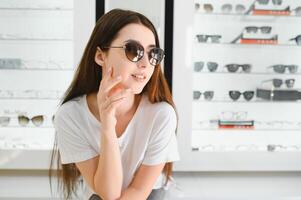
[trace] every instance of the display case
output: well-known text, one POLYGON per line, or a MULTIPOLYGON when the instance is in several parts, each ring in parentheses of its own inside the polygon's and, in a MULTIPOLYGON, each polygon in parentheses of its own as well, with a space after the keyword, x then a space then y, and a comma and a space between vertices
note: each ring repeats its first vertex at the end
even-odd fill
POLYGON ((175 164, 175 170, 182 171, 301 171, 301 57, 301 2, 285 0, 281 1, 263 0, 248 1, 230 0, 205 0, 185 1, 175 0, 174 7, 173 81, 172 86, 174 99, 177 106, 179 117, 178 138, 181 156, 181 161, 175 164))
POLYGON ((0 120, 0 169, 49 169, 49 156, 53 147, 54 135, 53 118, 64 92, 71 82, 75 69, 80 58, 84 47, 95 23, 95 2, 84 4, 76 0, 49 0, 45 1, 33 0, 5 0, 0 2, 0 120))

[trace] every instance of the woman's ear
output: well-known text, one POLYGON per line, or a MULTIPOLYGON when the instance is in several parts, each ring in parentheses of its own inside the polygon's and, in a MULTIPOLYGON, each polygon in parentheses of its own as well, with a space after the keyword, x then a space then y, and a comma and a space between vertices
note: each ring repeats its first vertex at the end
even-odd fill
POLYGON ((100 47, 97 47, 96 53, 95 54, 95 58, 94 58, 96 63, 100 66, 104 66, 105 60, 105 56, 106 56, 104 51, 102 51, 100 47))

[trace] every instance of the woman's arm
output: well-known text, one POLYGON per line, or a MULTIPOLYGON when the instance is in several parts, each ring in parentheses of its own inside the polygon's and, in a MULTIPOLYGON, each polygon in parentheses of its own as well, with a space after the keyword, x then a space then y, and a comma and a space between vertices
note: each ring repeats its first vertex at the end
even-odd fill
POLYGON ((121 194, 122 183, 123 179, 121 159, 119 148, 116 135, 111 137, 112 134, 101 134, 101 151, 100 156, 82 162, 76 163, 77 168, 78 168, 86 182, 102 199, 109 200, 115 200, 119 198, 121 194))
POLYGON ((145 165, 141 165, 137 171, 130 185, 127 189, 123 191, 121 197, 117 200, 145 200, 149 196, 156 181, 163 169, 165 165, 165 163, 164 163, 152 166, 145 165))

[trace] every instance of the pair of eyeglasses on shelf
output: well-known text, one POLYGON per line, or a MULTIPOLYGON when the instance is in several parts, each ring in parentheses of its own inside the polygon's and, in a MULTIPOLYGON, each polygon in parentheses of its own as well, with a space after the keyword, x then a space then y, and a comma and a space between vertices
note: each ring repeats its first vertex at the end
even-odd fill
POLYGON ((193 91, 193 99, 195 100, 199 100, 202 94, 203 94, 205 100, 209 101, 213 99, 214 95, 214 91, 206 91, 202 93, 203 92, 197 91, 193 91))
POLYGON ((247 118, 248 114, 248 112, 246 111, 222 111, 220 114, 219 118, 222 120, 245 120, 247 118))
POLYGON ((19 99, 26 98, 30 99, 34 98, 41 99, 58 99, 62 97, 64 93, 63 91, 48 90, 19 90, 0 90, 0 98, 14 98, 19 99))
POLYGON ((245 100, 250 101, 254 96, 255 92, 253 91, 245 91, 241 92, 236 90, 233 90, 229 91, 229 96, 233 101, 237 101, 241 96, 241 95, 243 96, 245 100))
POLYGON ((222 37, 221 35, 209 35, 203 34, 200 34, 196 35, 196 36, 199 43, 219 43, 222 41, 220 41, 222 37))
MULTIPOLYGON (((218 63, 214 62, 206 62, 207 70, 208 68, 209 72, 214 72, 216 71, 218 67, 218 63)), ((203 70, 205 63, 204 61, 197 61, 199 62, 195 62, 194 65, 194 71, 199 72, 203 70)))
POLYGON ((264 5, 269 5, 267 4, 272 3, 274 5, 282 5, 283 1, 284 0, 257 0, 255 1, 259 3, 257 4, 264 5))
POLYGON ((247 33, 256 33, 269 34, 271 33, 272 27, 270 26, 260 26, 262 27, 254 26, 248 26, 244 28, 247 33))
POLYGON ((286 72, 287 70, 290 73, 297 73, 298 71, 299 66, 297 65, 292 65, 276 64, 278 65, 273 65, 266 68, 268 69, 272 68, 274 72, 282 74, 286 72))
MULTIPOLYGON (((30 121, 37 127, 41 126, 43 124, 45 117, 44 115, 39 115, 31 117, 31 118, 27 116, 23 115, 19 115, 18 117, 18 121, 19 125, 24 127, 28 125, 29 125, 30 121)), ((3 128, 4 127, 8 126, 11 120, 11 117, 9 116, 0 116, 0 124, 3 128)), ((54 122, 54 118, 55 116, 53 114, 52 118, 52 122, 54 122)))
POLYGON ((228 72, 234 73, 238 71, 240 67, 242 69, 241 71, 246 73, 250 73, 252 68, 252 65, 250 64, 237 64, 231 63, 233 64, 229 64, 225 65, 225 68, 227 68, 228 72))
POLYGON ((272 82, 272 85, 276 88, 280 88, 285 82, 286 87, 289 88, 293 88, 295 83, 295 79, 285 79, 287 80, 277 79, 276 78, 274 79, 266 80, 262 81, 262 84, 269 82, 272 82))
MULTIPOLYGON (((246 10, 247 10, 245 5, 241 4, 237 4, 233 5, 234 4, 225 3, 227 4, 223 4, 220 8, 222 14, 229 14, 233 13, 238 14, 245 14, 246 10)), ((204 13, 211 13, 215 12, 215 10, 213 4, 206 3, 202 5, 202 9, 206 12, 204 13)), ((197 10, 197 11, 201 9, 201 4, 197 3, 195 3, 195 10, 197 10)))

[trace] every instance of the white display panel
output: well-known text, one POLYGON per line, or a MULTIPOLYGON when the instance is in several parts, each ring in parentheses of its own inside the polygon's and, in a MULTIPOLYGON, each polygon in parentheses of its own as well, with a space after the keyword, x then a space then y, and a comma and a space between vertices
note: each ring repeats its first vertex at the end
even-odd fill
POLYGON ((266 6, 257 1, 246 1, 230 0, 226 1, 208 0, 191 1, 190 3, 176 0, 174 14, 173 89, 173 94, 180 117, 178 135, 181 154, 181 161, 176 164, 176 170, 183 171, 187 170, 198 171, 272 171, 301 170, 301 106, 300 101, 284 100, 280 101, 263 99, 258 96, 257 88, 271 90, 294 90, 301 91, 301 47, 294 41, 289 40, 301 34, 301 17, 294 9, 301 7, 301 2, 283 0, 281 5, 274 5, 271 0, 266 6), (279 64, 284 65, 298 65, 298 71, 289 74, 287 67, 285 73, 276 73, 270 66, 279 64), (247 99, 241 94, 239 100, 234 100, 229 96, 229 91, 253 91, 252 99, 247 99), (229 72, 228 64, 247 64, 251 66, 249 71, 243 71, 241 67, 235 72, 229 72), (280 79, 284 82, 280 88, 276 88, 271 82, 261 83, 271 79, 280 79), (271 27, 268 33, 264 33, 261 28, 257 28, 256 33, 252 29, 247 31, 246 27, 261 27, 266 26, 271 27), (277 10, 273 13, 266 11, 260 15, 254 15, 254 10, 277 10), (294 84, 293 88, 287 88, 285 80, 294 79, 294 84), (236 13, 237 5, 244 6, 245 14, 236 13), (208 99, 213 94, 213 98, 209 100, 204 98, 204 91, 211 91, 206 94, 208 99), (233 9, 228 13, 224 13, 229 6, 233 9), (287 9, 288 5, 292 12, 288 13, 287 9), (212 63, 218 66, 212 69, 212 63), (238 36, 242 37, 233 43, 238 36), (276 34, 278 40, 273 39, 276 34), (218 35, 219 39, 212 35, 218 35))
POLYGON ((50 153, 53 147, 54 137, 53 117, 58 107, 63 94, 70 84, 84 48, 95 24, 95 2, 86 3, 76 0, 53 1, 25 0, 0 1, 0 118, 0 169, 49 169, 49 163, 50 153), (19 115, 23 115, 29 119, 23 118, 20 122, 19 115), (33 117, 43 115, 43 119, 37 117, 33 117))

